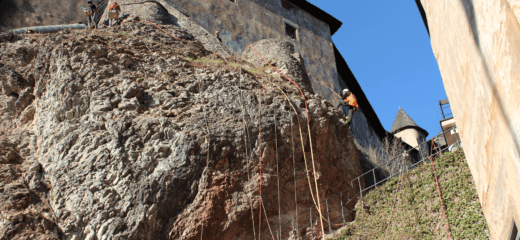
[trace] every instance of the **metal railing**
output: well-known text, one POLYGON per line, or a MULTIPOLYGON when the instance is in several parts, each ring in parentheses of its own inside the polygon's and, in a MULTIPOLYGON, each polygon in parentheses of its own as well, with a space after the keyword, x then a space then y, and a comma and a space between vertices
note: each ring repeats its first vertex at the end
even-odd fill
MULTIPOLYGON (((397 175, 401 175, 411 170, 433 158, 438 157, 448 150, 450 146, 436 147, 433 153, 426 156, 421 150, 430 142, 435 145, 435 142, 429 141, 425 141, 416 147, 405 151, 395 159, 399 159, 403 154, 407 154, 415 149, 419 149, 421 156, 420 161, 407 166, 399 165, 399 171, 395 172, 390 172, 388 176, 378 181, 377 176, 377 171, 387 167, 395 162, 389 161, 374 168, 351 180, 349 189, 340 192, 332 195, 320 202, 320 206, 324 206, 326 211, 322 215, 325 223, 323 229, 329 234, 344 226, 350 221, 354 220, 354 206, 361 197, 365 196, 370 191, 376 188, 397 175), (370 176, 371 173, 374 181, 370 186, 363 188, 361 183, 366 175, 370 176)), ((280 226, 272 234, 268 233, 264 240, 272 239, 276 240, 289 238, 296 239, 312 239, 321 235, 321 227, 319 223, 319 213, 313 213, 313 209, 318 209, 317 205, 313 205, 300 212, 294 217, 280 226)), ((456 144, 461 145, 461 141, 457 138, 456 144)), ((446 130, 450 131, 457 128, 456 127, 446 130)))

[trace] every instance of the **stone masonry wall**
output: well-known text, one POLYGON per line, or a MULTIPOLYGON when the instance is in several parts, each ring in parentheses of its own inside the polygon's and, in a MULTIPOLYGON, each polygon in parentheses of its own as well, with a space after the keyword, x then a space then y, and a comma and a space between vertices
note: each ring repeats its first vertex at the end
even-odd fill
POLYGON ((437 59, 445 87, 460 134, 469 165, 474 178, 482 207, 491 231, 492 239, 509 239, 514 218, 518 226, 520 222, 520 138, 520 94, 519 74, 520 68, 520 0, 503 0, 499 1, 479 0, 421 0, 427 17, 433 51, 437 59))

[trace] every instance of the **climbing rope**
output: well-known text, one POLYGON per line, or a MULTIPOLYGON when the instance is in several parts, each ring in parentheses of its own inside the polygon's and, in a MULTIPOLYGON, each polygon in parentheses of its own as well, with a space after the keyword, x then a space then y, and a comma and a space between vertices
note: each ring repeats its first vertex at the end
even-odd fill
MULTIPOLYGON (((261 199, 262 197, 262 165, 261 146, 261 103, 262 91, 260 91, 259 98, 259 132, 258 136, 259 160, 259 193, 261 199)), ((259 222, 259 240, 261 240, 261 226, 262 204, 263 201, 260 201, 260 205, 259 222)), ((268 223, 268 219, 266 219, 267 221, 268 223)))
MULTIPOLYGON (((295 113, 297 117, 300 134, 300 138, 302 146, 302 149, 306 171, 308 182, 312 198, 319 213, 321 218, 320 220, 325 220, 327 223, 327 220, 323 217, 318 204, 317 203, 315 198, 314 197, 312 187, 310 180, 309 172, 305 155, 303 140, 303 136, 301 126, 301 124, 299 120, 298 113, 296 109, 285 92, 285 91, 282 90, 280 86, 272 82, 271 82, 268 77, 268 82, 277 87, 284 95, 286 99, 289 103, 295 113)), ((323 229, 323 224, 322 227, 323 229)))
MULTIPOLYGON (((436 184, 439 197, 444 220, 447 236, 448 234, 448 239, 451 239, 450 233, 447 220, 446 217, 442 199, 440 188, 436 172, 435 167, 433 161, 433 159, 430 160, 435 177, 436 184)), ((440 157, 441 155, 436 146, 435 148, 436 150, 439 155, 440 157)), ((432 149, 434 145, 433 139, 432 137, 432 149)), ((434 151, 432 150, 431 150, 431 153, 434 151)))
POLYGON ((278 199, 278 203, 279 217, 278 215, 279 221, 279 232, 280 236, 278 236, 278 239, 280 239, 281 235, 281 213, 280 194, 280 182, 279 177, 280 179, 279 170, 278 149, 277 148, 277 125, 276 116, 274 117, 275 129, 275 156, 277 164, 277 179, 278 195, 277 193, 278 199))
POLYGON ((248 46, 265 62, 270 66, 277 72, 282 76, 284 77, 296 86, 302 95, 306 110, 307 122, 311 154, 312 163, 313 169, 313 174, 315 182, 316 192, 316 198, 315 202, 317 202, 318 210, 320 216, 320 220, 322 231, 322 235, 323 239, 325 239, 324 230, 323 219, 321 208, 321 203, 319 199, 319 192, 317 180, 316 175, 316 171, 313 151, 312 142, 309 113, 306 98, 298 84, 297 84, 282 73, 276 68, 273 66, 266 60, 250 45, 248 46))
MULTIPOLYGON (((250 161, 248 150, 249 142, 248 144, 249 134, 246 124, 245 115, 244 111, 245 111, 242 100, 243 96, 242 97, 242 93, 240 90, 240 99, 239 97, 241 107, 242 109, 242 116, 244 131, 244 135, 245 135, 244 139, 246 156, 247 165, 246 167, 247 171, 248 183, 250 180, 250 175, 249 171, 250 161)), ((254 215, 252 199, 246 194, 248 197, 250 201, 251 208, 251 212, 253 231, 254 239, 256 239, 256 233, 254 219, 254 215)), ((239 90, 237 85, 236 83, 237 90, 239 90)))
MULTIPOLYGON (((271 234, 272 237, 273 235, 273 233, 271 227, 269 223, 267 214, 265 209, 265 205, 266 204, 262 204, 262 208, 260 209, 263 209, 264 214, 268 227, 269 230, 271 234)), ((262 196, 260 199, 262 203, 263 203, 263 201, 262 196)))
MULTIPOLYGON (((260 193, 260 209, 259 220, 260 218, 259 225, 259 240, 261 237, 261 214, 262 210, 263 210, 268 227, 269 230, 271 234, 272 237, 274 235, 273 234, 267 215, 265 208, 265 204, 263 204, 263 199, 261 195, 261 185, 262 187, 261 180, 262 176, 261 171, 261 148, 260 144, 261 138, 261 96, 262 92, 260 90, 259 103, 259 161, 260 165, 259 169, 260 175, 260 187, 259 185, 260 193)), ((252 205, 251 204, 252 218, 253 220, 254 218, 253 209, 252 205)), ((243 121, 245 124, 245 116, 243 111, 243 121)), ((241 98, 240 98, 243 109, 242 99, 243 97, 240 93, 241 98)), ((254 220, 253 221, 253 232, 256 232, 254 228, 254 220)), ((246 130, 246 134, 248 134, 247 128, 246 130)), ((253 237, 256 239, 256 236, 253 237)))
MULTIPOLYGON (((203 231, 206 214, 206 194, 207 196, 206 190, 208 183, 209 164, 210 146, 210 140, 211 142, 210 136, 209 123, 208 123, 204 107, 203 109, 204 117, 206 125, 207 131, 207 136, 206 138, 208 142, 208 152, 207 156, 205 172, 206 172, 206 183, 204 187, 204 193, 203 206, 204 204, 203 211, 203 219, 201 227, 201 240, 203 240, 203 231)), ((199 89, 200 87, 200 82, 199 84, 199 89)))
MULTIPOLYGON (((310 180, 309 172, 307 164, 307 161, 305 156, 303 136, 301 126, 301 124, 298 117, 297 117, 300 135, 300 139, 302 144, 302 151, 304 159, 306 170, 307 177, 311 194, 313 200, 318 210, 320 210, 320 208, 316 205, 318 205, 315 198, 314 198, 310 180)), ((281 88, 281 87, 276 84, 272 82, 267 77, 268 82, 277 87, 284 95, 286 99, 292 108, 296 115, 297 116, 298 116, 298 112, 295 107, 290 100, 290 99, 285 92, 281 88)), ((321 219, 327 221, 323 216, 320 211, 319 211, 321 219)), ((322 223, 322 227, 323 229, 323 225, 322 223)), ((260 233, 260 228, 259 231, 260 233)), ((260 235, 259 238, 261 237, 260 235)))
MULTIPOLYGON (((293 127, 294 125, 293 118, 291 118, 291 132, 292 144, 293 162, 293 175, 294 183, 295 209, 295 214, 299 213, 298 212, 297 194, 296 187, 296 170, 295 157, 295 153, 294 148, 295 150, 294 141, 294 132, 293 127)), ((296 227, 296 229, 300 229, 298 227, 298 219, 296 219, 296 220, 293 227, 296 227)), ((297 233, 296 230, 293 234, 294 239, 297 239, 297 233)))

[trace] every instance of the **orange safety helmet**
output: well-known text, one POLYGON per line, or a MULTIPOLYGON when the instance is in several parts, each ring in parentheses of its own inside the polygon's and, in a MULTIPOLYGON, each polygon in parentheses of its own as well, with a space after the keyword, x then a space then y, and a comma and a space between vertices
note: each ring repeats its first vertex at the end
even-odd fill
POLYGON ((113 2, 113 3, 109 5, 109 11, 115 10, 120 12, 121 10, 120 6, 116 3, 118 2, 113 2))

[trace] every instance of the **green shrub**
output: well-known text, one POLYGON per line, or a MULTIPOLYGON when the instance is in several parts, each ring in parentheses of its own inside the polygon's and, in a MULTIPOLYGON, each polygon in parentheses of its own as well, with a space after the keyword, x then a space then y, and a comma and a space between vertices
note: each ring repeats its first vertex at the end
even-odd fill
MULTIPOLYGON (((434 174, 430 163, 427 163, 405 174, 401 179, 395 178, 389 181, 382 186, 370 192, 363 199, 363 209, 359 203, 356 206, 356 220, 345 227, 342 232, 342 236, 336 238, 341 240, 362 238, 369 239, 437 239, 446 238, 446 231, 434 174)), ((436 171, 441 191, 443 204, 451 235, 453 239, 489 239, 489 230, 482 211, 471 173, 465 159, 464 152, 460 150, 455 153, 447 153, 434 161, 436 171)))

